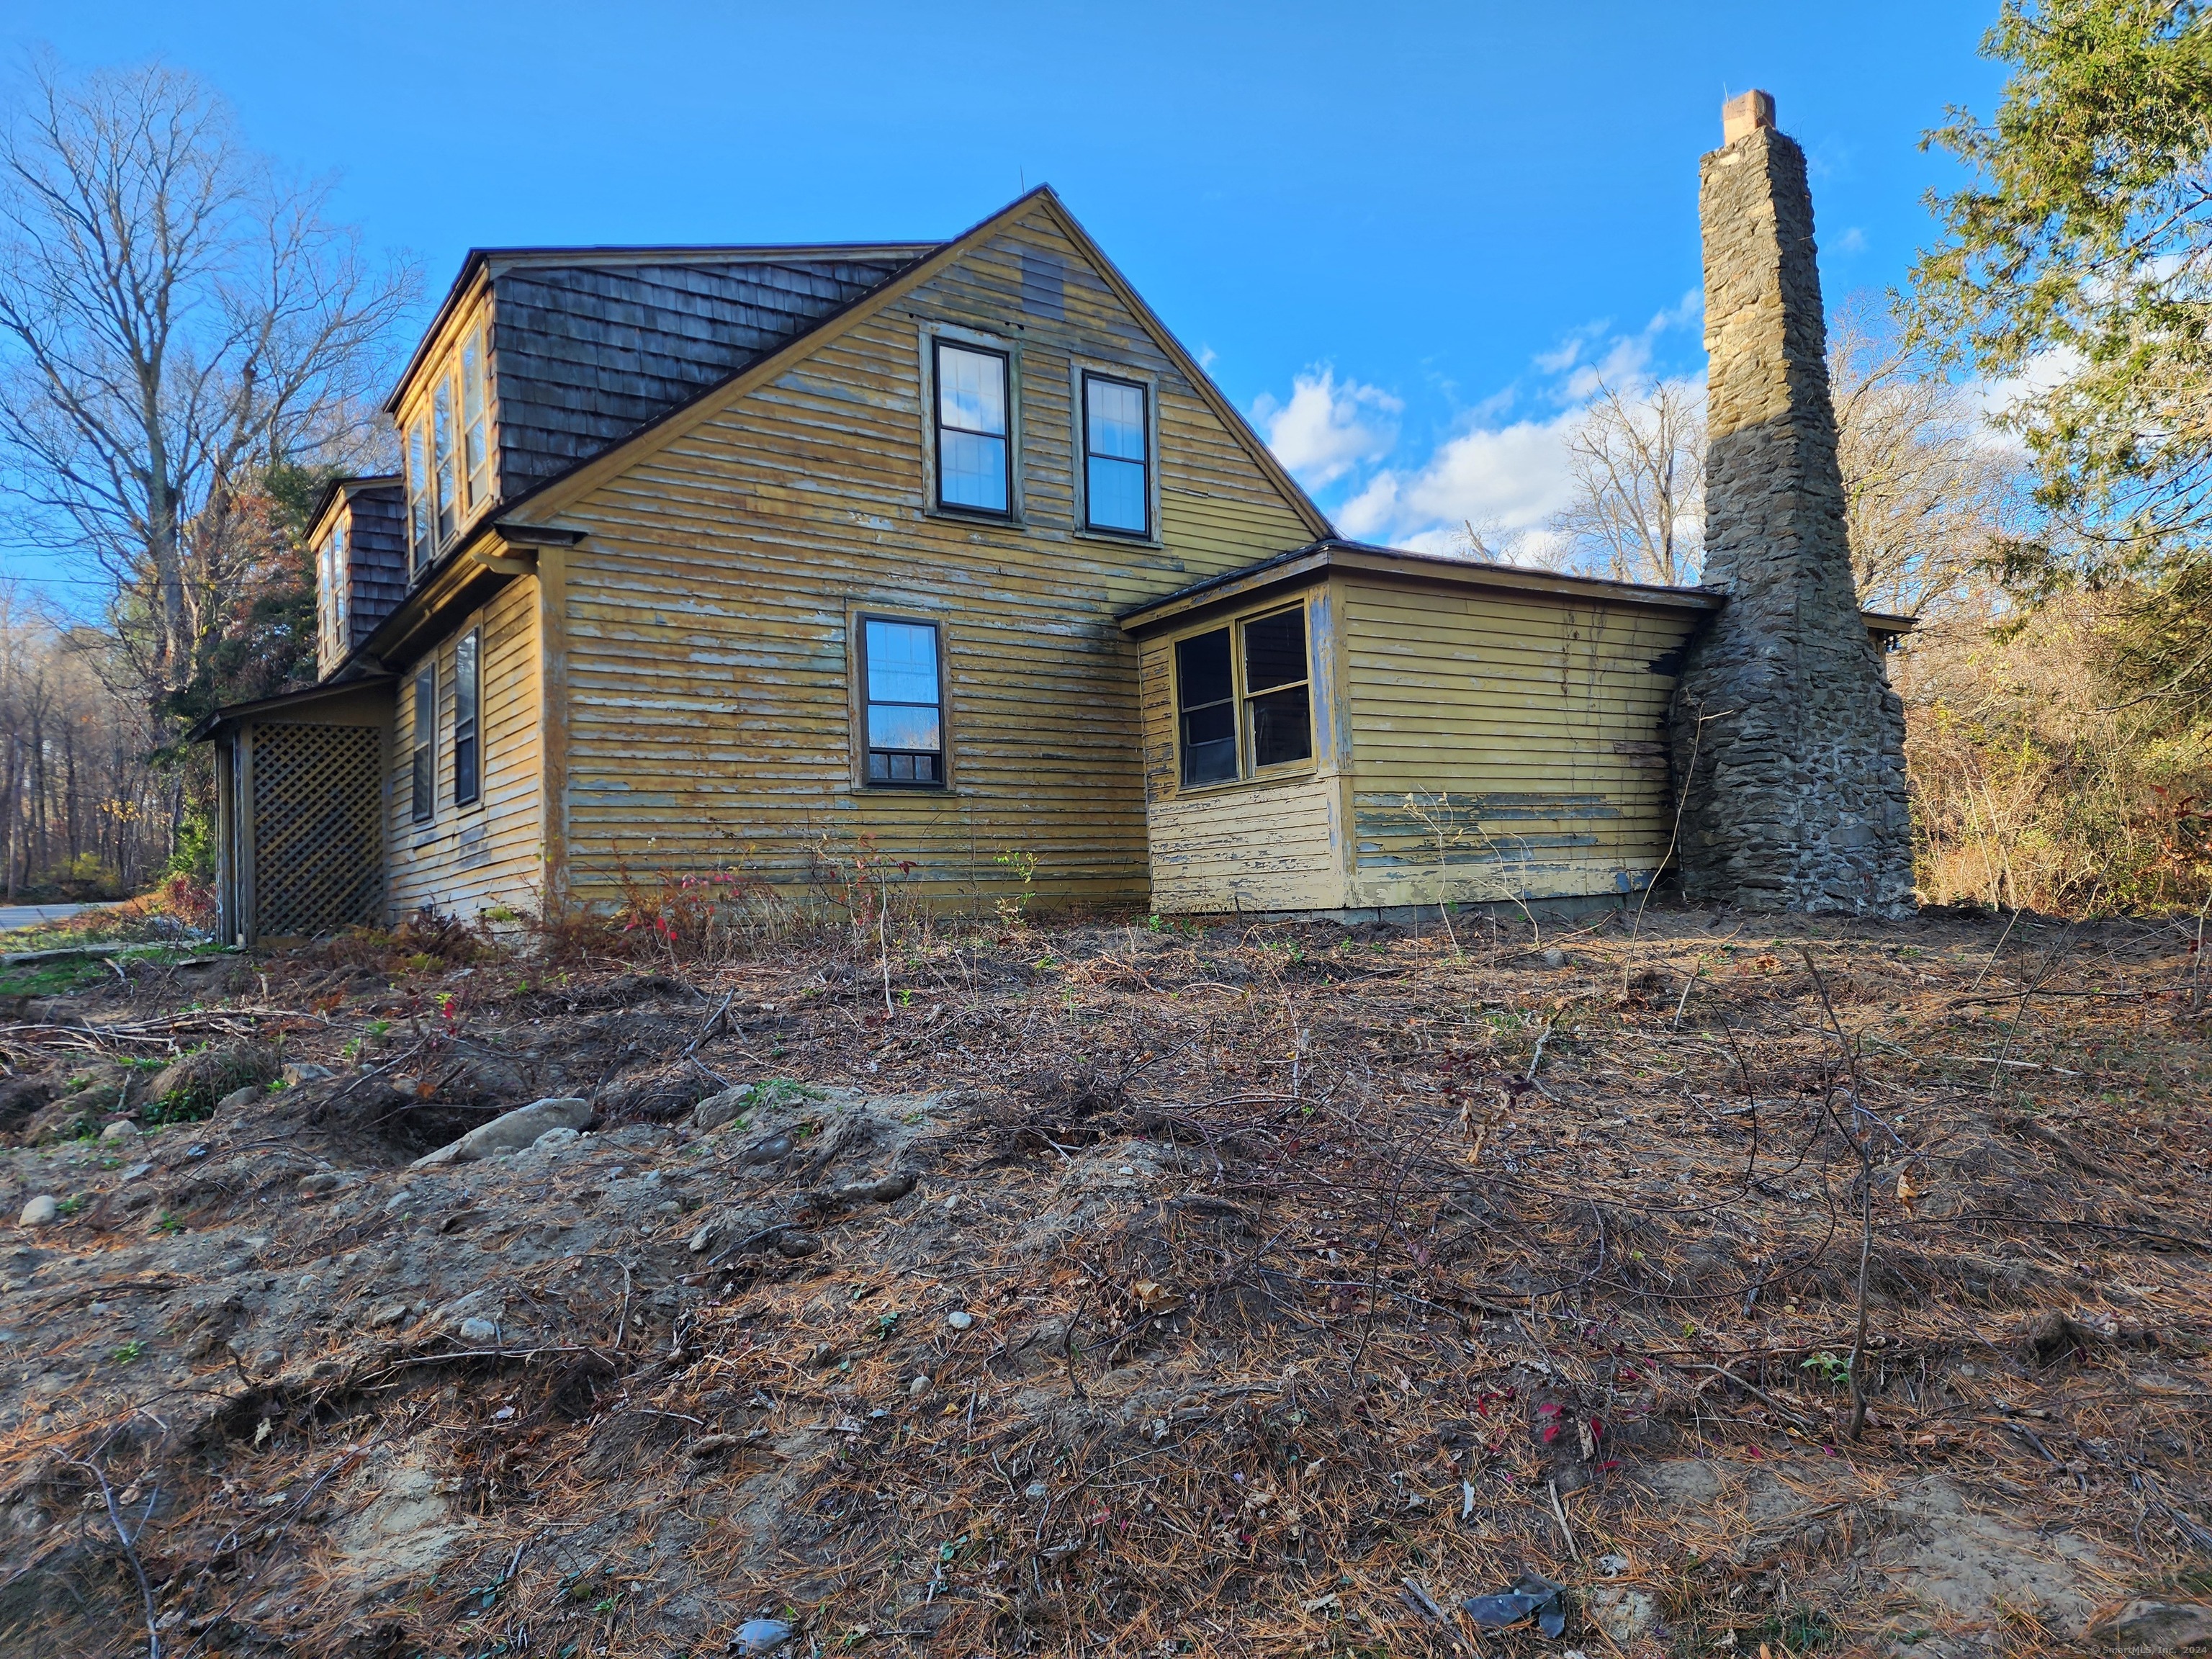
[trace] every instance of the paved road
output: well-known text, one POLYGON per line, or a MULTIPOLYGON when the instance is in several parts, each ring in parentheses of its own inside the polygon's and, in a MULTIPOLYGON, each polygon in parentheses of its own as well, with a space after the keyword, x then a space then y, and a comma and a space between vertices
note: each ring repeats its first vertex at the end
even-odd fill
POLYGON ((62 903, 41 905, 0 905, 0 931, 27 927, 41 923, 63 920, 98 906, 83 903, 62 903))

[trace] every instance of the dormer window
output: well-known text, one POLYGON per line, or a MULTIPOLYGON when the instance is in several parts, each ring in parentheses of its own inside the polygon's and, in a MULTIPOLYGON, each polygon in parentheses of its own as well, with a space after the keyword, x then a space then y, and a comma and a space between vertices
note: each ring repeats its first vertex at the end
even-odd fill
POLYGON ((340 517, 318 550, 319 581, 323 599, 320 610, 325 657, 333 662, 344 655, 348 647, 347 611, 349 578, 346 520, 340 517))
POLYGON ((410 567, 417 575, 426 569, 493 496, 493 475, 487 330, 480 325, 464 336, 459 347, 445 362, 406 426, 406 460, 410 567))

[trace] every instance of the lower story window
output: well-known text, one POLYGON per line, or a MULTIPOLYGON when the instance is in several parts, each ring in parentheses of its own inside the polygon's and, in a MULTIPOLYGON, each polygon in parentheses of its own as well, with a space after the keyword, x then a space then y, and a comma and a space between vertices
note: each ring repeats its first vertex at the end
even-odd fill
POLYGON ((870 617, 862 618, 861 667, 865 695, 867 782, 893 786, 941 786, 945 781, 942 683, 939 633, 936 624, 870 617))
POLYGON ((481 747, 479 721, 481 678, 481 629, 472 629, 456 642, 454 665, 454 729, 453 740, 454 799, 457 805, 472 804, 481 793, 481 747))
POLYGON ((434 811, 434 737, 436 727, 436 691, 434 666, 426 665, 417 671, 413 681, 412 740, 410 783, 411 822, 420 823, 431 820, 434 811))
POLYGON ((1314 753, 1305 613, 1300 605, 1181 640, 1175 646, 1180 779, 1184 788, 1229 782, 1273 768, 1310 760, 1314 753))

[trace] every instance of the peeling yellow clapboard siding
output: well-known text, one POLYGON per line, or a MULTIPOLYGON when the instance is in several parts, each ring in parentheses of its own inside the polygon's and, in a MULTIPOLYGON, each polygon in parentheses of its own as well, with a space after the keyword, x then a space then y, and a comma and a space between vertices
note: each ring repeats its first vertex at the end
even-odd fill
POLYGON ((541 678, 542 653, 536 577, 523 577, 501 590, 483 609, 464 619, 429 653, 404 665, 395 709, 387 890, 395 917, 428 904, 464 916, 495 904, 531 904, 542 869, 544 747, 541 678), (457 808, 453 797, 453 646, 461 636, 479 624, 482 628, 482 796, 477 805, 457 808), (427 825, 412 822, 410 784, 415 738, 412 684, 414 672, 427 659, 437 664, 439 714, 435 769, 435 817, 427 825))
POLYGON ((822 879, 823 860, 850 856, 864 840, 928 894, 955 900, 1005 889, 1001 854, 1033 854, 1044 900, 1139 900, 1147 890, 1146 836, 1134 647, 1113 624, 1115 611, 1306 542, 1307 522, 1081 254, 1042 212, 850 328, 775 380, 740 397, 563 507, 561 521, 586 533, 567 555, 561 622, 566 871, 578 896, 608 898, 621 873, 736 866, 797 888, 822 879), (1019 340, 1024 525, 988 527, 925 514, 921 325, 952 321, 1019 340), (927 796, 855 788, 847 618, 854 606, 929 617, 945 629, 952 788, 927 796), (1071 355, 1139 371, 1158 386, 1162 538, 1155 547, 1075 534, 1071 355), (1067 270, 1064 319, 1018 313, 1023 246, 1051 246, 1067 270))
POLYGON ((1329 779, 1310 777, 1210 795, 1157 800, 1150 807, 1149 822, 1153 853, 1153 901, 1164 912, 1336 908, 1343 903, 1341 875, 1333 830, 1333 789, 1329 779))

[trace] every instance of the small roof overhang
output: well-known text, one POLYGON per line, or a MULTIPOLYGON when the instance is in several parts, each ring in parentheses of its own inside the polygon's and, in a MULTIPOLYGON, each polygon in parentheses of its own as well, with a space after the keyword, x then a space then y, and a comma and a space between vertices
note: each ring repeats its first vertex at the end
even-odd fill
POLYGON ((1264 595, 1271 591, 1309 586, 1334 570, 1429 584, 1480 588, 1565 604, 1610 603, 1698 613, 1718 611, 1725 596, 1707 589, 1650 586, 1568 574, 1502 563, 1453 558, 1334 539, 1312 543, 1239 569, 1202 580, 1121 614, 1117 620, 1125 632, 1138 637, 1194 615, 1264 595))
POLYGON ((211 740, 225 727, 250 722, 255 717, 278 710, 300 708, 393 684, 397 676, 378 672, 326 682, 307 688, 244 703, 219 708, 198 722, 186 735, 187 741, 196 743, 211 740))

